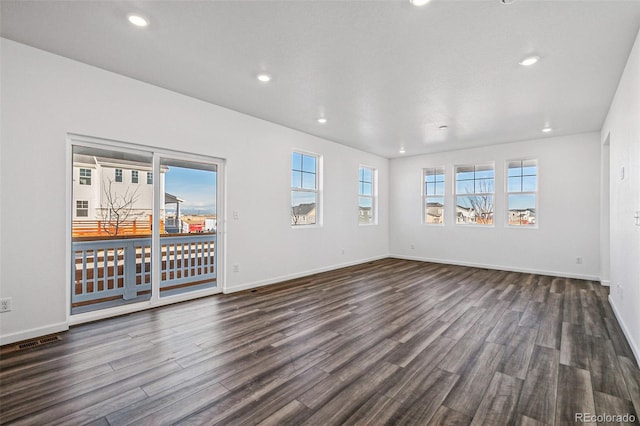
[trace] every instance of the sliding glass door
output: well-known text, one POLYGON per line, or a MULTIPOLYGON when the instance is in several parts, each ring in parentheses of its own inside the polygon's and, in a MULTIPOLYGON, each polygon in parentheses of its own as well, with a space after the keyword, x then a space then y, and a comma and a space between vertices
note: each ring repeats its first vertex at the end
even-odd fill
POLYGON ((215 287, 217 278, 216 262, 217 242, 217 211, 216 207, 217 181, 217 164, 162 157, 160 161, 160 167, 164 174, 164 188, 161 192, 162 204, 160 234, 161 265, 160 288, 160 297, 190 292, 215 287))
POLYGON ((164 304, 171 297, 189 298, 217 288, 219 245, 217 239, 219 161, 185 154, 168 154, 117 145, 113 146, 88 143, 72 144, 71 221, 71 315, 144 302, 149 306, 164 304))
POLYGON ((136 302, 150 300, 152 292, 152 251, 151 238, 153 222, 153 157, 151 153, 128 150, 73 146, 72 197, 72 272, 71 313, 74 314, 136 302))

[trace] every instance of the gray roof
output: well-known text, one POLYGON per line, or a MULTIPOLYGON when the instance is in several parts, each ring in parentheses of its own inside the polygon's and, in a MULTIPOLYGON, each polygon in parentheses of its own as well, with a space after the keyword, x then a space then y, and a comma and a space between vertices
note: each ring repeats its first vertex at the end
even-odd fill
POLYGON ((95 157, 90 155, 79 154, 75 154, 74 153, 73 158, 74 163, 77 163, 85 165, 95 165, 95 157))
POLYGON ((297 206, 292 207, 292 211, 294 215, 303 216, 308 215, 311 211, 315 209, 315 203, 307 203, 305 204, 301 204, 297 206))
POLYGON ((165 192, 165 204, 169 204, 178 203, 184 202, 184 200, 179 198, 176 196, 165 192))

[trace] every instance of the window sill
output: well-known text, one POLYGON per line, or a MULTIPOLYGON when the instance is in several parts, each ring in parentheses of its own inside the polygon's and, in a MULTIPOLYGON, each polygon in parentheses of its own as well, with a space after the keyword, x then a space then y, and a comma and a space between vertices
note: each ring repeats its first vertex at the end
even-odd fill
POLYGON ((532 226, 526 225, 528 226, 514 225, 507 225, 509 224, 505 225, 505 228, 510 229, 539 229, 538 225, 537 224, 532 226))
POLYGON ((494 228, 496 227, 495 224, 472 224, 456 223, 455 226, 474 228, 494 228))
POLYGON ((311 229, 322 228, 322 225, 320 224, 303 224, 301 225, 290 225, 290 228, 298 230, 299 229, 311 229))

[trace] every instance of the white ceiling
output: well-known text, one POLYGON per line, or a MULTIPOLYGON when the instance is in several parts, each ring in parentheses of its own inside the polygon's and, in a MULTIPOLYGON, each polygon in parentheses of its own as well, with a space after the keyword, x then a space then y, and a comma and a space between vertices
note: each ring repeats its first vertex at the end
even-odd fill
POLYGON ((417 9, 406 1, 1 1, 1 36, 334 141, 391 158, 404 146, 408 155, 600 130, 640 25, 640 1, 520 0, 505 6, 498 0, 436 0, 417 9), (132 12, 143 14, 151 23, 145 30, 131 26, 125 17, 132 12), (517 63, 528 54, 540 55, 540 63, 525 69, 517 63), (267 70, 274 78, 268 85, 257 81, 256 74, 267 70), (539 131, 547 124, 555 129, 547 135, 539 131), (329 121, 323 125, 315 121, 323 114, 329 121), (437 129, 445 123, 449 130, 437 129))

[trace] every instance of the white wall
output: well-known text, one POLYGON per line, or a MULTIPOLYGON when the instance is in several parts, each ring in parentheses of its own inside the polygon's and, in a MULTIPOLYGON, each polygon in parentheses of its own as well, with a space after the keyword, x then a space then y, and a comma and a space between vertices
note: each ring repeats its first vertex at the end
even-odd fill
MULTIPOLYGON (((2 149, 0 177, 2 198, 1 223, 0 297, 13 297, 13 310, 0 317, 0 343, 4 344, 64 329, 67 325, 65 276, 68 269, 65 250, 67 218, 66 192, 71 185, 67 180, 66 135, 73 133, 217 157, 226 159, 227 211, 238 211, 240 220, 227 222, 226 290, 231 291, 386 256, 388 252, 388 160, 124 77, 3 39, 1 43, 1 131, 2 149), (291 229, 289 213, 290 158, 293 148, 322 154, 324 163, 324 226, 312 229, 291 229), (358 226, 357 180, 359 164, 377 167, 380 177, 379 226, 358 226), (238 264, 241 272, 233 273, 228 266, 238 264)), ((256 96, 265 87, 256 85, 256 96)))
POLYGON ((610 160, 609 166, 610 172, 609 186, 610 210, 610 269, 609 273, 611 285, 610 301, 634 351, 636 359, 640 358, 640 226, 635 226, 634 213, 640 211, 640 32, 629 58, 607 117, 603 126, 601 136, 603 143, 609 138, 610 160), (624 167, 624 179, 621 175, 624 167))
POLYGON ((399 257, 449 263, 590 279, 599 279, 599 248, 600 217, 599 210, 600 146, 598 133, 590 133, 561 137, 557 137, 478 148, 402 158, 392 160, 390 168, 390 254, 399 257), (496 169, 495 226, 455 225, 453 214, 453 166, 488 162, 495 161, 496 169), (506 204, 504 186, 505 161, 514 159, 538 159, 539 173, 538 228, 534 229, 506 227, 506 204), (446 166, 446 225, 426 225, 422 223, 422 168, 446 166), (583 258, 583 264, 575 264, 578 256, 583 258))

